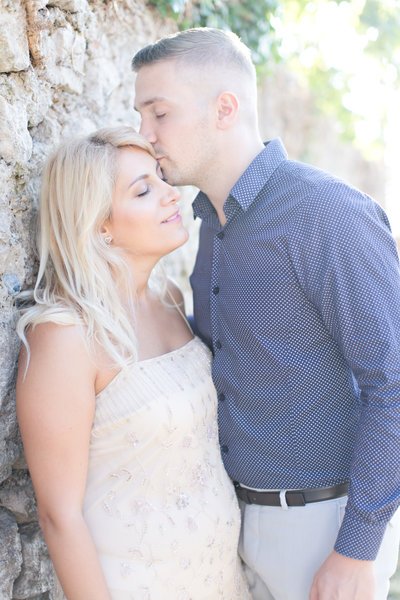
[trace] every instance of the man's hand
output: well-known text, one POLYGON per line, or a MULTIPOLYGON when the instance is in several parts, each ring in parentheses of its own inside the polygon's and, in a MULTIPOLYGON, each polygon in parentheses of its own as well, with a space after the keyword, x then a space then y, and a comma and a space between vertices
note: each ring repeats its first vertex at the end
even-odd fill
POLYGON ((373 565, 373 561, 364 561, 346 557, 333 551, 315 574, 312 586, 310 592, 309 600, 374 600, 375 596, 375 579, 373 565))

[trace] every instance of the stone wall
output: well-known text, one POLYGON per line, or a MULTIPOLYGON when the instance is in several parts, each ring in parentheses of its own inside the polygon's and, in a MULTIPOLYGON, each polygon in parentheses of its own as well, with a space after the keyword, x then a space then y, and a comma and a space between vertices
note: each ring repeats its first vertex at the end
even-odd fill
POLYGON ((50 149, 61 140, 77 133, 90 131, 100 126, 126 123, 138 125, 132 108, 134 75, 130 71, 130 60, 136 50, 174 28, 174 24, 160 20, 156 10, 148 8, 144 0, 103 1, 97 0, 0 0, 0 304, 1 308, 0 329, 0 600, 51 598, 52 570, 37 523, 36 508, 31 484, 22 455, 14 408, 14 383, 19 343, 15 332, 16 312, 13 301, 20 289, 31 287, 34 281, 35 265, 33 246, 35 208, 38 196, 39 178, 43 162, 50 149))

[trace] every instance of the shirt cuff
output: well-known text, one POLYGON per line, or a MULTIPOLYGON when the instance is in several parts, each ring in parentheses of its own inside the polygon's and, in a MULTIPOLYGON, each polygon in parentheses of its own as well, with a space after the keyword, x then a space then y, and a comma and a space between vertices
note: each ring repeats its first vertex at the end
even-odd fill
POLYGON ((363 520, 358 515, 346 512, 345 516, 338 534, 334 549, 337 552, 345 556, 356 559, 372 561, 376 559, 380 546, 389 521, 380 522, 372 522, 363 520))

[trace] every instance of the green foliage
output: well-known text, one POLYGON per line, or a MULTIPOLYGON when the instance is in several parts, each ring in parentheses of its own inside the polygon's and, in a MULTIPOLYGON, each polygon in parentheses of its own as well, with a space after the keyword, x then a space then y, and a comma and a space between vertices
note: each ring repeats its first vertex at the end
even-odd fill
POLYGON ((329 116, 336 122, 337 130, 341 137, 344 141, 353 142, 355 138, 355 123, 358 117, 343 105, 343 94, 349 90, 348 76, 332 68, 326 68, 321 61, 316 61, 312 67, 308 69, 307 80, 310 88, 313 92, 315 105, 321 113, 329 116))
MULTIPOLYGON (((287 61, 291 68, 302 74, 313 93, 317 108, 324 114, 329 115, 335 119, 337 128, 344 140, 358 144, 356 131, 362 131, 362 124, 368 114, 371 96, 377 96, 374 130, 375 138, 370 140, 362 149, 365 154, 376 155, 383 152, 384 130, 387 123, 387 111, 382 99, 384 89, 388 95, 400 84, 400 0, 285 0, 281 3, 283 8, 282 31, 289 31, 296 36, 294 45, 297 51, 287 55, 287 61), (318 21, 318 16, 334 4, 347 17, 343 25, 344 32, 353 29, 355 53, 363 47, 364 60, 359 59, 360 75, 356 71, 353 56, 349 56, 348 67, 342 60, 336 61, 326 60, 323 50, 325 40, 313 31, 312 24, 318 21), (371 86, 370 93, 366 92, 365 111, 359 99, 354 101, 356 94, 352 96, 354 90, 365 75, 366 65, 370 65, 370 75, 371 86), (340 70, 331 65, 342 64, 340 70), (303 32, 311 32, 308 37, 303 32), (353 107, 353 112, 345 106, 353 107)), ((341 57, 341 28, 334 24, 337 41, 338 56, 341 57)))
POLYGON ((150 0, 150 4, 153 4, 164 18, 169 17, 175 19, 181 30, 193 27, 213 27, 230 30, 239 35, 243 41, 252 51, 254 61, 257 66, 265 63, 271 56, 275 60, 279 60, 278 44, 271 18, 277 11, 280 3, 276 0, 196 0, 192 2, 188 0, 150 0))
POLYGON ((359 28, 363 33, 375 32, 376 38, 369 41, 365 50, 380 61, 384 69, 389 67, 396 70, 397 84, 399 83, 400 69, 400 4, 399 0, 395 0, 391 3, 380 0, 366 0, 364 7, 360 15, 359 28))
POLYGON ((178 22, 188 3, 188 0, 150 0, 149 4, 150 4, 156 7, 163 18, 171 17, 178 22))

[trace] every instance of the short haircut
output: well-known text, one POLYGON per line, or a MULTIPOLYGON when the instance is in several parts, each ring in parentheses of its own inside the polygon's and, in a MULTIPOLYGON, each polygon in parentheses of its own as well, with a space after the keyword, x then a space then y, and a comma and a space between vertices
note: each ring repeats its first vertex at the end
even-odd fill
POLYGON ((145 47, 136 53, 132 61, 132 68, 136 73, 144 66, 167 60, 175 60, 200 66, 220 66, 230 69, 239 69, 255 79, 255 68, 252 62, 250 50, 240 39, 237 35, 232 32, 213 28, 204 27, 185 30, 162 38, 156 42, 145 47))

